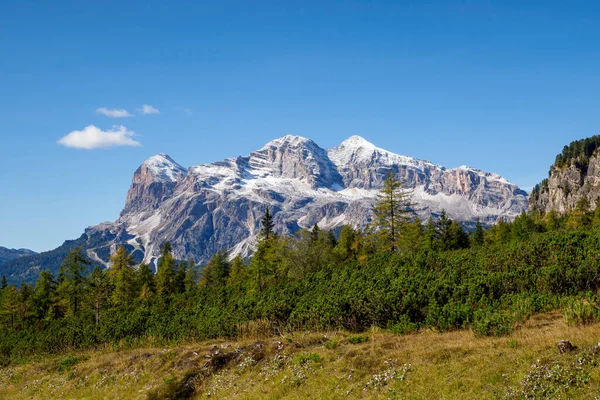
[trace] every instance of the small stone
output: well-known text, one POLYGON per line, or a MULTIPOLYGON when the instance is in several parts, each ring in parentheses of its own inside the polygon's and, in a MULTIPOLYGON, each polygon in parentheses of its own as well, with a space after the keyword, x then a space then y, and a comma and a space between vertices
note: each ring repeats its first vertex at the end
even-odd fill
POLYGON ((577 347, 572 344, 569 340, 560 340, 558 343, 558 348, 560 353, 562 354, 569 353, 577 349, 577 347))

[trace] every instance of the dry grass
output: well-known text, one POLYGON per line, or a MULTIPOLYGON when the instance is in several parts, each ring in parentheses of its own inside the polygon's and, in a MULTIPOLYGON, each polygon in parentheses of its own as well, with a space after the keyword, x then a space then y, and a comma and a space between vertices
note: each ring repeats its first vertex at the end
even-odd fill
MULTIPOLYGON (((375 398, 444 399, 484 399, 505 398, 510 387, 518 388, 534 361, 559 360, 577 355, 559 356, 556 344, 560 339, 568 339, 581 349, 589 348, 600 340, 600 324, 575 327, 566 325, 559 313, 537 315, 510 336, 501 338, 477 338, 469 331, 442 333, 427 331, 401 337, 376 328, 366 333, 368 341, 352 345, 345 332, 318 333, 295 333, 288 336, 264 339, 258 346, 255 337, 232 343, 221 341, 184 345, 167 349, 151 348, 114 352, 92 352, 73 355, 75 359, 66 360, 66 355, 0 369, 0 398, 21 399, 51 398, 132 399, 162 398, 186 387, 193 398, 302 399, 375 398), (59 372, 62 364, 69 366, 59 372)), ((564 398, 593 398, 600 393, 600 367, 593 367, 588 384, 555 395, 564 398)), ((263 338, 265 329, 257 326, 246 331, 248 337, 253 329, 263 338)))

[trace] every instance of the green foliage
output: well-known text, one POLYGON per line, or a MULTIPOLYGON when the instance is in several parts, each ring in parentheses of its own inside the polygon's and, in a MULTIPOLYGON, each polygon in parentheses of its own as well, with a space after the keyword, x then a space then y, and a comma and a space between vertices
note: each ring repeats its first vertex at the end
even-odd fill
POLYGON ((397 243, 402 225, 408 222, 412 214, 410 199, 410 193, 404 190, 401 182, 397 177, 394 172, 390 171, 387 176, 384 182, 384 186, 379 195, 378 201, 374 207, 373 212, 374 215, 372 224, 372 228, 377 239, 378 244, 383 248, 392 251, 397 251, 397 243))
POLYGON ((345 339, 351 344, 360 344, 369 341, 369 336, 365 335, 351 335, 353 336, 349 336, 345 339))
POLYGON ((309 362, 318 363, 322 362, 322 358, 319 354, 313 353, 298 353, 293 357, 292 362, 295 365, 303 365, 309 363, 309 362))
MULTIPOLYGON (((572 228, 567 222, 571 216, 524 214, 511 223, 502 221, 489 230, 477 233, 484 238, 465 240, 464 230, 444 214, 437 220, 432 219, 423 227, 417 221, 407 222, 398 232, 395 251, 380 245, 369 235, 349 227, 343 227, 337 240, 325 229, 302 230, 295 237, 273 236, 259 241, 257 251, 249 263, 239 257, 230 261, 227 252, 219 252, 203 267, 197 285, 193 260, 184 265, 173 257, 168 243, 163 247, 156 278, 148 265, 142 264, 135 271, 126 249, 119 249, 113 257, 113 267, 105 271, 98 267, 86 276, 84 258, 79 250, 67 260, 57 282, 51 272, 42 272, 35 287, 9 285, 0 292, 0 363, 36 354, 51 353, 109 345, 119 348, 132 347, 146 339, 167 344, 175 341, 240 336, 266 337, 292 330, 347 330, 354 333, 346 339, 350 343, 363 343, 370 337, 361 333, 372 327, 386 328, 398 334, 406 334, 429 328, 437 330, 470 329, 478 335, 505 336, 535 313, 562 307, 566 322, 573 324, 583 324, 598 320, 600 299, 595 296, 600 288, 600 228, 593 223, 572 228)), ((579 211, 589 216, 593 214, 582 204, 579 211)), ((335 343, 325 342, 326 347, 335 349, 335 343)))
POLYGON ((62 373, 68 371, 79 362, 87 360, 88 358, 84 356, 75 357, 71 355, 68 355, 67 357, 60 361, 57 368, 58 372, 62 373))
POLYGON ((176 293, 176 261, 172 255, 172 248, 169 242, 165 242, 162 247, 161 256, 158 262, 158 265, 156 277, 156 286, 157 294, 165 298, 176 293))
POLYGON ((120 307, 127 307, 132 305, 137 293, 136 292, 136 288, 135 273, 133 267, 134 262, 132 257, 123 246, 120 246, 110 260, 111 266, 108 271, 111 283, 113 287, 112 294, 112 301, 115 306, 120 307))
POLYGON ((585 325, 597 322, 600 320, 600 310, 588 300, 580 298, 566 298, 562 310, 565 323, 569 325, 585 325))
POLYGON ((589 158, 594 154, 596 150, 600 145, 600 135, 596 135, 591 137, 571 142, 568 146, 564 146, 563 151, 556 156, 554 166, 559 168, 564 166, 573 159, 579 168, 586 168, 589 162, 589 158))

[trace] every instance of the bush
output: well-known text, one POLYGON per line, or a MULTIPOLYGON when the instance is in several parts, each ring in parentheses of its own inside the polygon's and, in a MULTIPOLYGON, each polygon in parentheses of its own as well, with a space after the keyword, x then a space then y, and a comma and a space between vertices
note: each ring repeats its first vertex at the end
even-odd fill
POLYGON ((351 335, 353 336, 349 336, 345 339, 351 344, 360 344, 369 341, 369 337, 366 335, 351 335))

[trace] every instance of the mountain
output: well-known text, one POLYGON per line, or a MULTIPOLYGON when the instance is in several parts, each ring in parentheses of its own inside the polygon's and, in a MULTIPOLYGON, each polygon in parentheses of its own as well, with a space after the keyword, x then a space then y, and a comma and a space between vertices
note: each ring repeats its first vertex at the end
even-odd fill
MULTIPOLYGON (((110 254, 122 243, 132 252, 136 260, 155 263, 164 240, 171 241, 175 257, 183 259, 193 258, 202 264, 218 250, 230 250, 232 254, 250 255, 256 242, 265 208, 269 205, 274 213, 275 231, 292 235, 301 228, 309 228, 316 224, 325 229, 334 229, 346 224, 363 229, 370 221, 372 207, 389 170, 397 173, 411 193, 417 212, 423 219, 438 215, 445 209, 449 217, 471 228, 479 218, 484 225, 491 225, 501 217, 511 219, 527 208, 527 194, 499 175, 464 166, 450 169, 430 162, 396 154, 377 147, 359 136, 352 136, 332 149, 323 149, 310 139, 289 135, 272 141, 248 155, 185 168, 165 154, 159 154, 148 159, 135 171, 123 210, 116 221, 89 227, 78 241, 85 240, 83 246, 91 260, 107 266, 110 254)), ((43 264, 42 260, 27 265, 26 270, 35 270, 36 264, 43 264)))
POLYGON ((545 179, 532 190, 529 201, 530 209, 542 212, 552 211, 563 214, 576 208, 578 203, 584 198, 588 201, 591 209, 596 209, 600 195, 600 135, 575 141, 564 147, 563 151, 557 155, 554 163, 550 168, 549 177, 545 179))
POLYGON ((13 260, 20 257, 28 256, 38 254, 32 250, 24 249, 10 249, 0 246, 0 264, 13 260))

